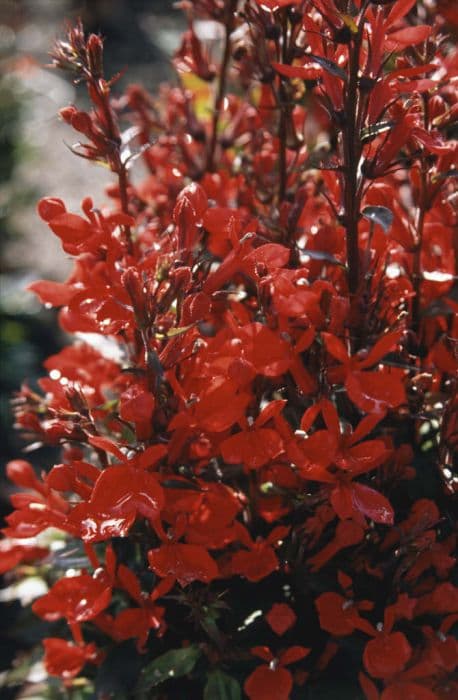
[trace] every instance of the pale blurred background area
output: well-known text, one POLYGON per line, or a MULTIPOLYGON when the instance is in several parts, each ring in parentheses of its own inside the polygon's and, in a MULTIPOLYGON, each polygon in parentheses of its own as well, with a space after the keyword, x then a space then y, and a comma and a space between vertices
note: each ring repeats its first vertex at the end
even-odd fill
MULTIPOLYGON (((71 266, 58 241, 36 214, 36 203, 43 196, 62 197, 70 211, 78 212, 83 197, 90 195, 99 206, 108 201, 103 189, 110 181, 110 173, 73 155, 67 147, 77 140, 70 128, 58 119, 58 110, 70 103, 85 105, 84 86, 77 89, 61 74, 46 67, 50 60, 48 53, 55 39, 64 35, 66 22, 81 17, 87 30, 99 33, 106 39, 105 65, 107 76, 125 71, 114 91, 121 91, 128 82, 141 82, 154 93, 161 81, 173 79, 169 58, 178 46, 185 22, 182 12, 173 8, 173 0, 0 0, 0 393, 1 462, 0 467, 0 521, 8 511, 8 486, 3 477, 3 467, 9 459, 27 457, 39 469, 42 465, 52 463, 53 455, 42 449, 27 455, 22 454, 23 442, 13 429, 10 400, 23 381, 35 388, 37 378, 43 374, 42 362, 66 342, 57 326, 55 312, 42 308, 33 295, 24 289, 35 279, 65 279, 71 266)), ((16 642, 8 634, 0 643, 0 673, 10 666, 16 650, 16 642)), ((3 605, 1 611, 3 632, 8 629, 17 608, 3 605)), ((0 692, 1 697, 16 697, 4 687, 0 692)))
MULTIPOLYGON (((43 311, 33 295, 24 289, 36 278, 65 279, 72 265, 60 248, 59 242, 36 214, 36 203, 41 196, 62 197, 70 211, 78 211, 83 197, 90 195, 98 206, 107 201, 103 188, 110 182, 110 173, 73 155, 67 147, 77 140, 71 129, 57 118, 58 110, 70 103, 85 104, 84 85, 77 89, 59 72, 49 68, 49 51, 56 38, 64 34, 66 23, 81 17, 87 30, 99 33, 105 38, 105 67, 107 75, 124 73, 113 91, 121 91, 128 82, 141 82, 154 93, 161 81, 173 79, 169 58, 178 45, 185 22, 182 13, 174 8, 171 0, 0 0, 0 209, 1 297, 0 301, 2 346, 1 367, 2 393, 2 429, 8 412, 8 395, 20 386, 21 380, 39 375, 41 362, 60 342, 54 322, 54 315, 43 311)), ((9 444, 11 439, 16 451, 16 441, 7 429, 5 451, 10 452, 9 444)))
MULTIPOLYGON (((91 165, 75 158, 67 147, 75 138, 68 126, 58 120, 57 111, 66 104, 84 99, 83 92, 77 91, 59 72, 45 68, 49 60, 48 52, 56 38, 64 33, 66 21, 81 17, 87 30, 100 33, 106 40, 105 65, 107 75, 125 71, 115 89, 120 90, 128 82, 141 82, 152 91, 160 82, 171 77, 168 58, 177 45, 183 23, 182 13, 173 9, 173 0, 0 0, 0 52, 3 76, 0 95, 1 185, 0 204, 2 221, 3 263, 7 272, 20 269, 45 276, 64 277, 70 265, 59 251, 58 241, 51 238, 46 229, 35 216, 34 203, 41 196, 60 196, 72 210, 78 208, 80 200, 89 193, 96 199, 103 196, 104 175, 91 165)), ((9 287, 7 283, 4 292, 8 297, 9 287)))

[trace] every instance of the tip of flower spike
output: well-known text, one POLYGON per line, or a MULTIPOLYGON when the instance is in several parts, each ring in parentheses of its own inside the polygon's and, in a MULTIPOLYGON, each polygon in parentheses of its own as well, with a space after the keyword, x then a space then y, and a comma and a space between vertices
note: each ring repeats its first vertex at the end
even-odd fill
POLYGON ((64 203, 60 198, 47 197, 40 200, 37 206, 37 210, 40 218, 46 222, 50 221, 57 216, 66 212, 66 208, 64 203))

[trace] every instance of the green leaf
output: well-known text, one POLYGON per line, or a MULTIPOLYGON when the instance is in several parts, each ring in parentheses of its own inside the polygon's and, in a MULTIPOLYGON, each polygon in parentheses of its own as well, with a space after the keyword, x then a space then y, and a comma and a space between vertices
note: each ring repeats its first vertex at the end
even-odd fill
POLYGON ((393 221, 393 214, 391 210, 386 207, 382 206, 366 206, 362 211, 362 216, 371 222, 380 225, 385 233, 389 231, 393 221))
POLYGON ((155 337, 159 339, 168 338, 172 338, 185 333, 196 324, 192 323, 185 326, 176 328, 172 328, 168 330, 165 334, 155 333, 155 337))
POLYGON ((349 28, 352 34, 357 34, 358 32, 358 27, 355 21, 351 15, 349 14, 341 14, 341 18, 346 26, 349 28))
POLYGON ((196 646, 192 645, 187 647, 179 649, 171 650, 153 660, 152 662, 146 665, 142 672, 138 685, 138 690, 142 691, 157 686, 163 682, 171 679, 186 675, 192 671, 201 654, 200 649, 196 646))
POLYGON ((241 689, 237 680, 221 671, 217 670, 208 674, 208 678, 204 693, 204 700, 241 700, 241 689))

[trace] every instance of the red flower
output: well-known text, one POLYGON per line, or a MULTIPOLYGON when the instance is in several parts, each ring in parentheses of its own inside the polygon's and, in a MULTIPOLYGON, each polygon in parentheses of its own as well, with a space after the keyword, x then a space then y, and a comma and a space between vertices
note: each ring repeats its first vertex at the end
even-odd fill
POLYGON ((325 546, 322 550, 308 559, 308 564, 312 566, 312 569, 317 570, 323 566, 342 549, 360 543, 364 537, 364 528, 359 524, 351 520, 341 520, 336 527, 335 537, 329 542, 325 546))
POLYGON ((276 659, 268 647, 256 647, 251 650, 252 654, 270 662, 257 667, 253 673, 247 679, 244 685, 244 689, 250 700, 270 700, 275 697, 281 700, 288 700, 293 684, 292 674, 283 666, 291 664, 307 656, 310 650, 300 646, 293 646, 278 655, 276 659))
MULTIPOLYGON (((358 676, 367 700, 444 699, 453 694, 457 647, 450 634, 458 608, 457 590, 449 581, 457 543, 446 498, 455 490, 452 464, 457 445, 456 370, 456 144, 451 137, 458 109, 452 11, 443 11, 447 1, 383 0, 181 0, 188 26, 174 61, 181 79, 152 96, 138 85, 112 100, 115 79, 104 75, 103 41, 77 23, 53 49, 52 63, 88 89, 87 106, 66 106, 59 114, 76 135, 74 153, 106 167, 112 175, 106 204, 84 197, 80 212, 70 212, 59 198, 43 198, 37 211, 75 263, 67 280, 33 282, 31 289, 44 304, 60 307, 59 323, 77 342, 47 359, 36 389, 24 385, 14 400, 15 420, 31 448, 49 444, 60 456, 40 471, 24 460, 14 460, 6 469, 15 487, 0 552, 0 572, 12 569, 10 592, 36 569, 29 565, 44 556, 54 585, 32 607, 45 621, 66 620, 74 642, 50 638, 45 643, 45 668, 73 687, 86 662, 98 663, 102 655, 84 637, 93 634, 112 659, 133 644, 147 667, 132 694, 167 694, 169 673, 189 679, 191 694, 237 696, 249 638, 252 654, 262 660, 245 681, 246 695, 254 700, 287 700, 309 676, 317 695, 327 694, 329 668, 337 688, 358 676), (307 656, 298 610, 306 617, 307 637, 315 642, 308 669, 286 666, 307 656), (363 634, 367 639, 358 663, 343 669, 346 647, 355 651, 363 634), (263 634, 292 641, 289 650, 264 648, 263 634), (51 527, 65 533, 65 549, 40 546, 54 537, 51 527), (138 159, 143 161, 142 173, 132 172, 138 159)), ((101 694, 108 665, 94 682, 101 694)))
POLYGON ((249 551, 241 550, 232 555, 230 569, 232 574, 238 574, 243 576, 252 582, 260 581, 278 568, 279 564, 272 545, 276 545, 281 538, 287 534, 288 528, 280 527, 274 528, 266 540, 257 539, 254 543, 244 528, 239 523, 237 531, 243 544, 249 548, 249 551))
POLYGON ((181 586, 186 586, 195 581, 200 581, 208 583, 218 577, 219 572, 217 564, 210 556, 205 548, 198 545, 175 543, 165 544, 161 545, 158 549, 153 549, 148 552, 148 559, 151 569, 158 575, 162 577, 173 577, 179 582, 181 586))
POLYGON ((400 370, 391 368, 378 371, 362 371, 376 364, 399 343, 404 333, 403 329, 385 333, 364 358, 350 357, 345 347, 338 338, 328 333, 323 333, 322 335, 327 351, 340 362, 344 364, 345 387, 349 397, 355 405, 366 413, 384 414, 388 409, 397 407, 407 402, 403 383, 404 373, 400 370))
POLYGON ((271 668, 271 665, 262 665, 257 667, 245 682, 244 689, 250 700, 270 700, 274 697, 279 700, 288 700, 293 686, 293 682, 291 674, 288 670, 279 666, 271 668))
POLYGON ((48 555, 49 551, 46 547, 42 547, 18 544, 12 544, 7 540, 2 540, 0 543, 0 575, 16 567, 19 563, 23 562, 27 563, 42 559, 48 555))
POLYGON ((158 482, 156 475, 134 467, 122 466, 113 466, 106 469, 101 473, 94 486, 89 504, 90 510, 98 520, 111 517, 120 517, 128 520, 137 516, 142 516, 152 521, 158 518, 164 502, 163 490, 158 482))
POLYGON ((392 633, 381 633, 372 640, 368 642, 365 648, 363 656, 363 660, 365 667, 372 677, 386 679, 402 671, 410 659, 412 654, 412 649, 404 634, 400 632, 392 633))
POLYGON ((356 483, 349 484, 341 483, 332 492, 330 498, 331 503, 337 515, 343 519, 350 518, 360 513, 374 521, 380 523, 387 525, 393 524, 394 520, 394 514, 392 506, 384 496, 375 490, 362 484, 356 483))
POLYGON ((353 477, 371 470, 385 461, 389 454, 382 440, 371 440, 361 441, 370 430, 379 422, 380 418, 376 413, 363 419, 352 434, 342 434, 337 412, 333 404, 324 398, 308 410, 302 417, 301 426, 304 431, 308 430, 321 411, 328 430, 318 430, 305 440, 297 444, 307 461, 301 465, 301 471, 306 478, 335 484, 330 495, 330 501, 337 515, 343 520, 352 518, 364 522, 362 515, 382 524, 392 524, 394 520, 394 513, 390 503, 383 495, 368 486, 350 481, 353 477), (326 469, 333 464, 339 468, 331 473, 326 469))
POLYGON ((70 623, 77 623, 93 619, 109 605, 111 600, 111 588, 104 578, 95 578, 87 574, 81 574, 76 576, 63 578, 57 581, 52 587, 49 592, 37 600, 32 607, 36 614, 49 621, 53 621, 63 617, 70 623))
POLYGON ((439 696, 432 690, 417 683, 409 682, 397 682, 384 690, 381 696, 381 700, 439 700, 439 696))
POLYGON ((294 612, 289 605, 282 603, 275 603, 265 616, 268 623, 275 633, 280 636, 293 627, 296 622, 297 618, 294 612))
POLYGON ((368 601, 363 601, 359 603, 332 592, 328 592, 320 595, 315 602, 319 616, 321 628, 336 636, 345 636, 351 634, 356 628, 370 635, 374 634, 374 629, 371 624, 361 617, 358 612, 358 609, 367 610, 373 607, 368 601))
POLYGON ((264 428, 255 428, 238 433, 228 438, 221 443, 221 453, 225 461, 229 463, 239 463, 244 465, 248 469, 257 469, 278 456, 283 450, 283 443, 281 438, 275 430, 264 428))
POLYGON ((47 672, 51 675, 60 677, 66 680, 76 677, 87 662, 98 663, 101 659, 95 644, 76 645, 59 638, 47 638, 43 640, 45 652, 44 663, 47 672))

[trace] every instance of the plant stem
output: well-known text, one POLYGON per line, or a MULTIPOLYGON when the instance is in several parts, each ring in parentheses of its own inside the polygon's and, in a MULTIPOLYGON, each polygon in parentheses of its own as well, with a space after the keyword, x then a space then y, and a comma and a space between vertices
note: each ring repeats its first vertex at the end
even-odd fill
MULTIPOLYGON (((279 90, 280 104, 279 103, 280 110, 279 129, 278 133, 279 143, 279 190, 278 192, 279 206, 285 197, 287 181, 287 125, 288 111, 286 106, 287 96, 281 77, 279 90)), ((287 62, 287 13, 284 9, 282 21, 282 35, 281 62, 286 65, 287 62)))
POLYGON ((413 329, 417 332, 419 328, 420 320, 420 303, 421 281, 421 256, 423 240, 423 235, 425 216, 425 196, 427 184, 424 165, 421 166, 418 214, 416 225, 416 230, 417 238, 414 249, 413 268, 412 276, 415 293, 412 303, 412 323, 413 329))
POLYGON ((361 196, 358 190, 358 165, 361 153, 361 144, 358 129, 358 78, 359 58, 362 28, 360 26, 353 42, 350 47, 348 83, 345 104, 345 115, 346 121, 343 132, 344 168, 345 173, 344 184, 344 200, 348 274, 348 283, 350 295, 354 296, 358 290, 360 273, 359 264, 358 228, 360 210, 360 200, 361 196))
MULTIPOLYGON (((418 333, 420 324, 420 310, 421 280, 421 256, 423 244, 423 236, 426 211, 428 207, 427 199, 428 187, 428 167, 423 156, 420 165, 420 180, 416 227, 416 232, 417 236, 414 251, 412 276, 415 293, 412 304, 412 324, 414 331, 418 333)), ((425 129, 429 130, 429 115, 428 96, 423 94, 423 120, 425 129)))
POLYGON ((223 101, 225 96, 231 49, 231 35, 234 27, 235 17, 235 12, 237 5, 237 0, 229 0, 226 10, 225 35, 225 41, 222 62, 220 68, 220 73, 219 82, 214 105, 211 129, 211 133, 207 157, 206 170, 212 172, 215 167, 214 159, 217 141, 219 123, 223 101))
MULTIPOLYGON (((99 103, 106 126, 106 135, 114 145, 115 149, 115 154, 111 164, 111 171, 117 174, 121 209, 123 213, 129 214, 127 189, 128 183, 127 173, 125 165, 122 161, 121 148, 121 136, 117 121, 110 104, 110 91, 105 81, 95 80, 90 76, 93 90, 97 94, 99 103)), ((131 231, 129 226, 125 225, 122 228, 127 244, 128 249, 131 254, 132 246, 131 231)), ((97 104, 95 106, 97 110, 97 104)))
MULTIPOLYGON (((122 213, 129 214, 127 189, 128 182, 126 168, 119 158, 120 162, 120 166, 117 172, 118 178, 118 183, 122 213)), ((129 252, 132 253, 132 239, 130 226, 124 224, 123 229, 129 252)))

